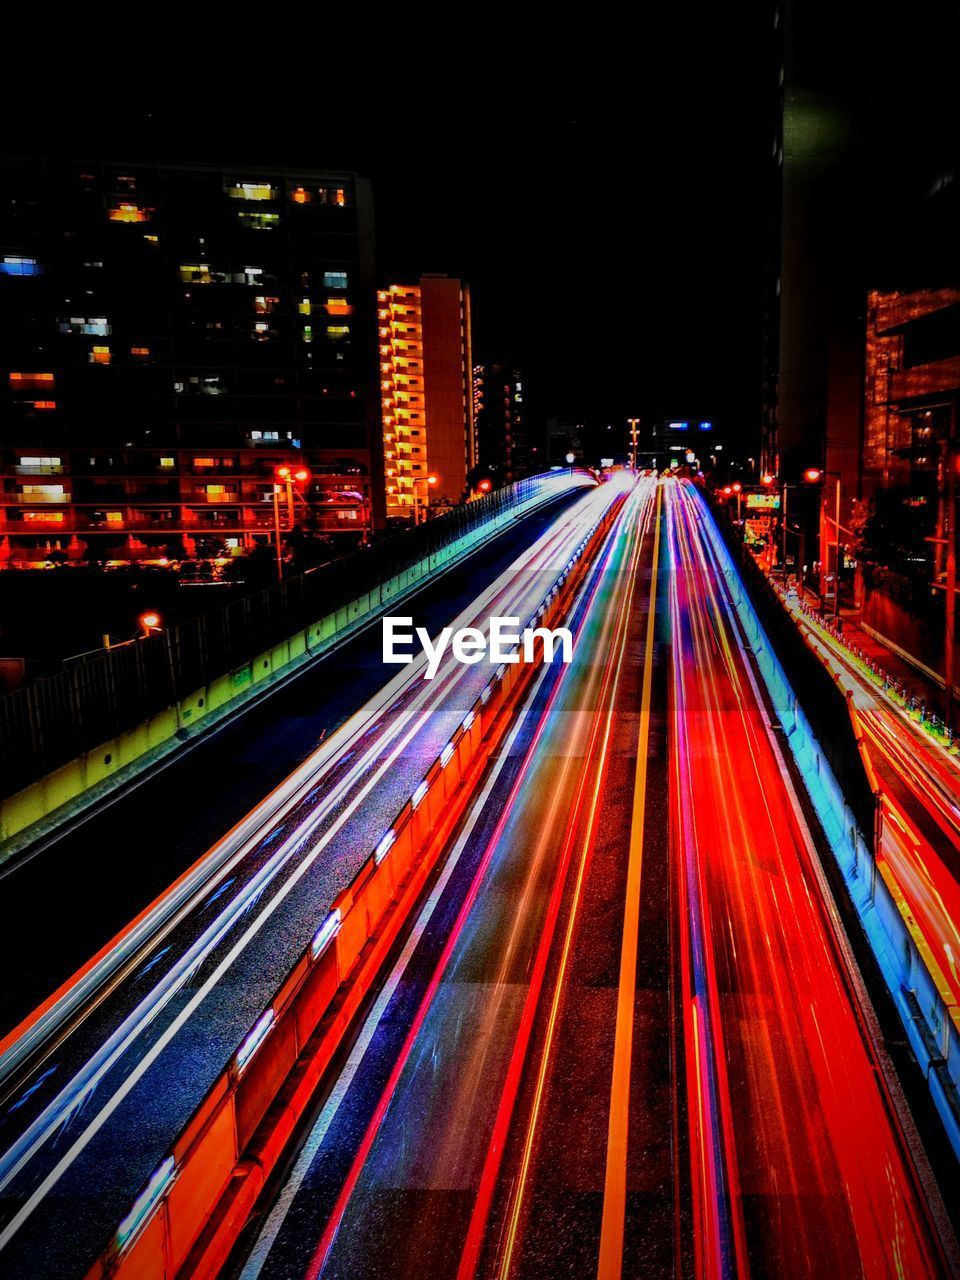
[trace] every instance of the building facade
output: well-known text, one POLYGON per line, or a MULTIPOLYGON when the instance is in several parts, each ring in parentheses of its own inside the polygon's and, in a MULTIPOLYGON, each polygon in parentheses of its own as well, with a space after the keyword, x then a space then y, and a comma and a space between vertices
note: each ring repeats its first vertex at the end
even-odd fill
POLYGON ((417 520, 432 507, 458 504, 466 496, 468 472, 477 464, 477 442, 473 408, 470 296, 468 286, 455 278, 425 275, 415 284, 391 284, 378 292, 381 415, 387 519, 417 520))
POLYGON ((310 472, 294 517, 347 545, 384 521, 382 470, 374 388, 372 207, 367 183, 350 172, 9 160, 0 165, 0 347, 3 363, 0 396, 0 553, 9 565, 41 562, 55 552, 80 561, 153 561, 235 554, 271 537, 275 466, 293 463, 310 472))
POLYGON ((478 453, 478 465, 491 476, 498 485, 512 482, 536 469, 539 460, 529 432, 523 377, 519 370, 503 363, 488 362, 475 364, 473 371, 473 401, 478 453))

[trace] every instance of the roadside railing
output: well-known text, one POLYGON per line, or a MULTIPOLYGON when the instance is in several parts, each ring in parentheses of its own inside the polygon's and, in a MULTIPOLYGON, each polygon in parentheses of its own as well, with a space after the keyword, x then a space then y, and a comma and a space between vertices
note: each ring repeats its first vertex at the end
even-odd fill
MULTIPOLYGON (((243 674, 242 667, 301 632, 300 652, 326 647, 345 630, 353 629, 384 602, 396 599, 461 554, 465 554, 508 523, 573 488, 595 483, 592 473, 568 469, 527 478, 332 563, 287 579, 128 645, 94 653, 58 673, 0 697, 0 797, 10 796, 64 765, 186 701, 198 690, 202 692, 176 719, 176 729, 190 728, 213 709, 202 691, 222 677, 239 672, 236 684, 251 683, 261 672, 243 674)), ((114 773, 121 763, 108 746, 105 759, 97 761, 97 776, 114 773)))

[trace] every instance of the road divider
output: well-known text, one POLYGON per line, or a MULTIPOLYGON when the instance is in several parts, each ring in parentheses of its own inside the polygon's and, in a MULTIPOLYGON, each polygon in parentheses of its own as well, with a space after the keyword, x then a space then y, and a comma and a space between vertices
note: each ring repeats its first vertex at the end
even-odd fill
MULTIPOLYGON (((161 1280, 213 1280, 224 1264, 252 1208, 336 1056, 448 844, 494 752, 506 734, 543 659, 542 647, 498 668, 347 887, 319 916, 314 936, 283 983, 250 1028, 222 1072, 113 1233, 87 1275, 87 1280, 141 1280, 147 1276, 161 1280)), ((615 501, 589 530, 529 621, 532 626, 548 626, 569 612, 595 553, 609 532, 625 499, 615 501)))

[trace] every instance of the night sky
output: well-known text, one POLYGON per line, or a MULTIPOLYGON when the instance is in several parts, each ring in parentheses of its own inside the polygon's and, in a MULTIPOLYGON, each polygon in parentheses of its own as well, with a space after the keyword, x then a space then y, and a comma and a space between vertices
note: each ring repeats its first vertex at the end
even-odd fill
POLYGON ((532 416, 602 426, 639 413, 646 422, 677 414, 711 416, 752 449, 758 432, 762 289, 777 68, 769 49, 771 16, 767 6, 686 7, 626 24, 518 35, 509 19, 489 9, 473 11, 468 26, 430 29, 447 52, 425 53, 418 34, 381 32, 378 50, 364 48, 377 22, 372 9, 333 29, 185 32, 173 48, 149 38, 119 61, 101 50, 37 72, 34 64, 6 80, 6 115, 17 120, 15 152, 124 159, 157 158, 358 168, 373 178, 380 276, 436 271, 462 275, 473 286, 476 353, 517 363, 524 371, 532 416))

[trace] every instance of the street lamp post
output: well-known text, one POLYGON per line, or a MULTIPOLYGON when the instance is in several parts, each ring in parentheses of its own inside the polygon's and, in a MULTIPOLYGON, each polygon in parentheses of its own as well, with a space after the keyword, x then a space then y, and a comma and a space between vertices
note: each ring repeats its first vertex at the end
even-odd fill
POLYGON ((414 502, 414 522, 415 526, 421 523, 421 509, 426 519, 426 506, 421 499, 418 489, 418 485, 422 484, 430 487, 435 486, 438 482, 439 478, 435 473, 431 473, 425 476, 414 477, 412 482, 414 502))
MULTIPOLYGON (((804 479, 811 483, 819 483, 823 477, 828 476, 836 480, 835 531, 834 618, 840 618, 840 581, 841 559, 841 515, 842 477, 840 472, 810 467, 804 474, 804 479)), ((829 569, 829 543, 826 558, 821 560, 821 608, 825 611, 826 592, 825 588, 829 569)))
POLYGON ((630 458, 630 465, 632 470, 636 471, 637 465, 638 430, 640 418, 628 418, 627 422, 630 429, 630 439, 631 443, 630 458))
MULTIPOLYGON (((274 530, 278 581, 283 579, 283 568, 280 511, 279 499, 282 485, 285 489, 286 494, 289 528, 292 529, 295 522, 294 503, 295 485, 300 486, 310 479, 310 472, 304 467, 294 467, 284 464, 274 468, 275 482, 273 488, 274 530)), ((306 503, 297 488, 297 495, 306 503)))

